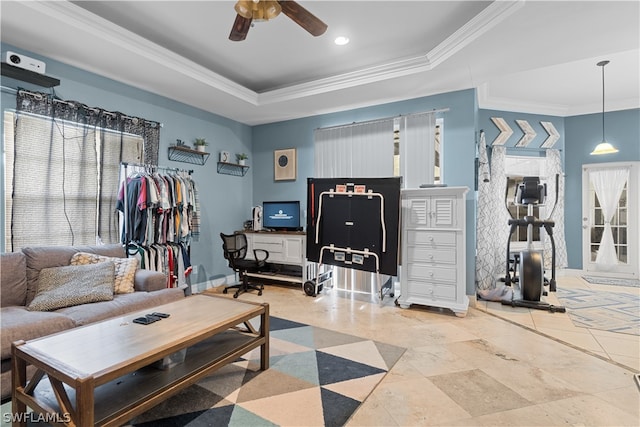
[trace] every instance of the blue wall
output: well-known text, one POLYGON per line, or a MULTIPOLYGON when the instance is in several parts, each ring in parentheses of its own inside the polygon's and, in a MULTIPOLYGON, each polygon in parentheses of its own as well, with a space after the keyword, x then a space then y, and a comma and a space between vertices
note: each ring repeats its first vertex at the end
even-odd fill
MULTIPOLYGON (((204 281, 212 274, 228 273, 229 269, 222 255, 220 232, 230 232, 239 228, 250 210, 252 198, 252 168, 244 178, 217 173, 218 151, 224 150, 234 153, 244 152, 251 153, 252 147, 251 127, 186 105, 37 55, 3 43, 1 51, 10 50, 47 62, 47 75, 61 79, 61 85, 55 88, 55 94, 62 99, 73 100, 89 105, 144 118, 162 123, 159 165, 167 167, 193 170, 193 176, 199 188, 201 209, 203 213, 200 240, 192 244, 192 264, 199 266, 198 276, 193 278, 192 283, 204 281), (168 160, 168 146, 174 144, 177 138, 190 142, 197 137, 204 137, 210 143, 206 150, 212 155, 204 166, 178 162, 168 160)), ((43 92, 51 90, 3 77, 1 83, 3 87, 21 88, 43 92)), ((1 100, 2 110, 15 108, 15 94, 3 89, 1 100)), ((2 197, 1 219, 4 225, 4 197, 2 197)), ((4 226, 0 231, 4 250, 4 226)), ((4 178, 4 162, 1 174, 4 178)), ((4 181, 1 186, 4 195, 4 181)))
POLYGON ((582 164, 630 161, 640 161, 640 109, 634 109, 605 113, 605 138, 620 151, 619 153, 595 156, 589 154, 602 139, 602 113, 569 117, 565 118, 565 133, 566 143, 565 162, 566 184, 565 223, 565 234, 568 246, 568 260, 570 268, 582 269, 582 220, 582 164), (569 251, 569 241, 571 245, 569 251))
POLYGON ((265 200, 292 199, 300 200, 306 213, 306 177, 313 177, 314 164, 313 151, 313 133, 314 129, 438 109, 449 107, 449 111, 439 114, 444 120, 443 171, 443 182, 451 186, 467 186, 470 190, 467 196, 466 218, 467 222, 467 294, 474 294, 475 270, 473 266, 475 257, 475 206, 473 188, 475 180, 475 148, 476 100, 475 89, 456 92, 379 105, 370 107, 257 126, 253 130, 253 166, 254 206, 265 200), (296 181, 285 182, 274 180, 273 150, 284 149, 297 147, 298 176, 296 181))
MULTIPOLYGON (((506 145, 513 146, 522 134, 514 119, 527 119, 538 135, 530 146, 538 147, 547 136, 539 121, 552 121, 562 137, 555 145, 563 150, 566 179, 566 236, 570 268, 581 268, 581 240, 580 223, 574 219, 581 217, 581 164, 640 159, 640 109, 606 113, 607 139, 621 150, 618 154, 594 157, 588 154, 599 141, 601 133, 601 116, 597 114, 565 118, 478 109, 475 90, 467 90, 391 103, 376 106, 252 127, 189 106, 34 54, 2 43, 2 51, 11 50, 45 61, 49 75, 59 78, 62 84, 54 90, 59 97, 163 123, 159 162, 161 166, 191 169, 199 187, 203 216, 200 241, 193 243, 191 260, 201 270, 192 283, 202 282, 213 275, 228 274, 229 270, 223 259, 218 234, 239 229, 243 221, 250 218, 250 208, 265 200, 298 199, 306 205, 306 178, 313 175, 313 129, 443 108, 450 110, 439 115, 445 122, 443 157, 443 181, 450 186, 467 186, 471 190, 467 196, 467 294, 474 294, 475 212, 475 159, 477 134, 480 129, 485 129, 488 145, 499 131, 489 118, 496 116, 504 118, 515 131, 506 145), (166 148, 178 139, 190 141, 197 137, 205 137, 210 143, 208 151, 213 154, 205 166, 168 161, 166 148), (274 181, 273 150, 286 148, 297 148, 298 178, 294 181, 274 181), (249 153, 249 171, 245 177, 217 174, 216 165, 219 150, 249 153)), ((45 92, 42 88, 2 77, 1 86, 18 87, 45 92)), ((3 90, 1 100, 2 110, 15 108, 15 95, 3 90)), ((0 183, 4 190, 4 163, 0 183)), ((4 225, 4 205, 0 213, 4 225)), ((4 243, 4 226, 0 232, 4 243)))

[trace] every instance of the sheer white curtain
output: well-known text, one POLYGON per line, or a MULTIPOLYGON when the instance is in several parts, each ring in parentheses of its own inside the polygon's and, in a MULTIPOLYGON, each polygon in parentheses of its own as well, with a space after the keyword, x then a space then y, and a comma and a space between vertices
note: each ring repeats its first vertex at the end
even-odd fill
POLYGON ((393 176, 393 119, 315 130, 314 135, 314 154, 315 168, 314 177, 319 178, 350 177, 388 177, 393 176))
POLYGON ((401 174, 403 177, 403 188, 418 188, 422 184, 433 184, 434 180, 434 174, 435 152, 434 148, 435 138, 435 113, 422 113, 405 117, 401 126, 400 161, 401 174))
POLYGON ((596 264, 607 265, 616 265, 618 260, 613 239, 613 235, 610 222, 616 210, 619 199, 629 176, 629 168, 594 170, 589 172, 590 179, 601 206, 604 220, 604 230, 596 258, 596 264))

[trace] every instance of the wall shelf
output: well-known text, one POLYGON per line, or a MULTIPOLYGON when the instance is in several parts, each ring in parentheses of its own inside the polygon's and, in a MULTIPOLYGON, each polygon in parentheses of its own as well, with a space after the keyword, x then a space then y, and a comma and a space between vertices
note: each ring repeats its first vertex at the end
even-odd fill
POLYGON ((196 150, 183 146, 168 146, 168 156, 169 160, 177 161, 194 164, 200 165, 204 165, 208 159, 210 155, 210 153, 200 151, 196 150))
POLYGON ((217 172, 220 174, 224 174, 238 176, 244 176, 248 170, 250 166, 231 163, 222 162, 218 162, 217 167, 217 172))
POLYGON ((49 88, 57 86, 60 84, 60 80, 55 78, 51 77, 35 72, 17 67, 3 62, 1 65, 1 74, 4 76, 30 83, 49 88))

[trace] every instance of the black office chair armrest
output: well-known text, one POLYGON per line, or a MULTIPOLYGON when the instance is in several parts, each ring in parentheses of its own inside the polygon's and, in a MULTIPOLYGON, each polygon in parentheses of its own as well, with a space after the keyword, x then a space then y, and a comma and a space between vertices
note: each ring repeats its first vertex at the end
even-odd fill
POLYGON ((269 252, 265 250, 261 249, 255 249, 253 250, 254 254, 254 259, 258 261, 265 261, 267 260, 269 256, 269 252), (264 258, 259 258, 258 256, 258 252, 260 252, 264 253, 264 258))
POLYGON ((227 249, 226 252, 227 252, 227 256, 229 256, 234 259, 237 259, 241 257, 239 255, 243 249, 234 250, 230 249, 227 249))

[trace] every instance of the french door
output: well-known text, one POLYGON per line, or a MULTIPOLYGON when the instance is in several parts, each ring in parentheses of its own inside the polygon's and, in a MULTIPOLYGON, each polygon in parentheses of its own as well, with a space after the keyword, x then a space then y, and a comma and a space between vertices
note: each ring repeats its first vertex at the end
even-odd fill
POLYGON ((638 278, 640 274, 640 207, 639 203, 640 193, 640 162, 611 162, 613 163, 585 164, 582 168, 582 235, 583 269, 587 274, 626 278, 638 278))

